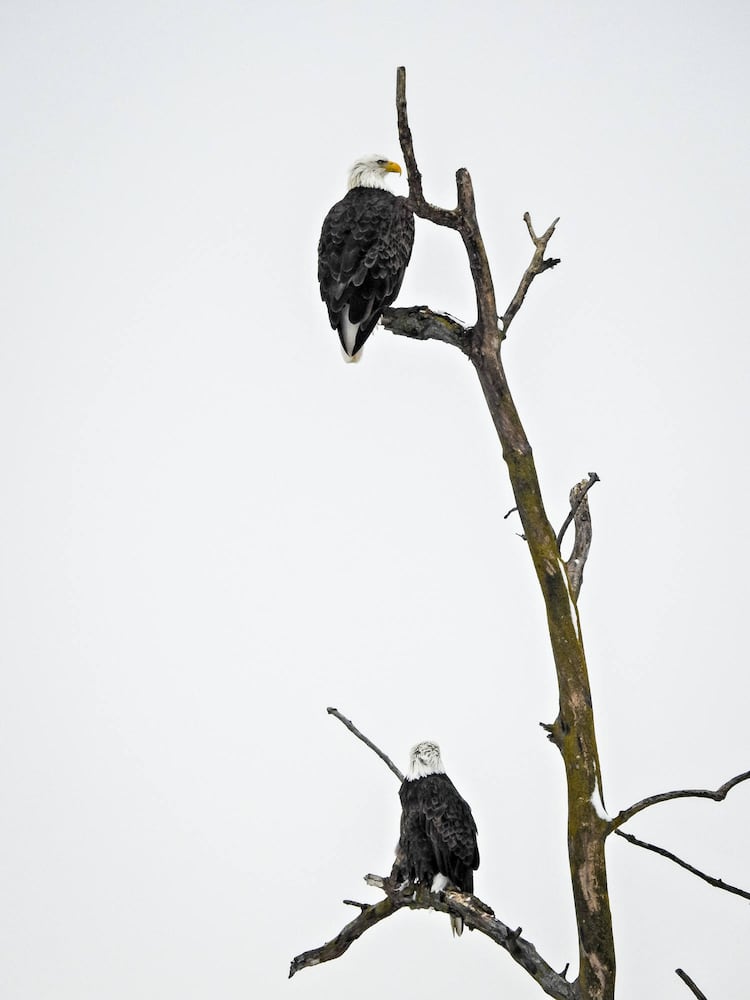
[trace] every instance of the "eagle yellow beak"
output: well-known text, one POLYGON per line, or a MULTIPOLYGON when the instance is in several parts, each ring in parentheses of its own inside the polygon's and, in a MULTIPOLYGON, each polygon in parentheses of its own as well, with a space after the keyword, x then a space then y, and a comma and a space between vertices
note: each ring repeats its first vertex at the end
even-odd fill
POLYGON ((400 175, 402 173, 402 169, 399 164, 392 161, 388 161, 385 165, 384 170, 387 172, 391 172, 396 173, 400 175))

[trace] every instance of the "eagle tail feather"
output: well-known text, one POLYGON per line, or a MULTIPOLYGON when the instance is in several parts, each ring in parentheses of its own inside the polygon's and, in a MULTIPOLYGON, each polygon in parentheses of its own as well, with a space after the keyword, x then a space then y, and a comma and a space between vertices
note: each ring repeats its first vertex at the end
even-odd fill
POLYGON ((363 348, 361 348, 351 356, 343 346, 341 348, 342 357, 346 363, 357 363, 361 360, 363 348))

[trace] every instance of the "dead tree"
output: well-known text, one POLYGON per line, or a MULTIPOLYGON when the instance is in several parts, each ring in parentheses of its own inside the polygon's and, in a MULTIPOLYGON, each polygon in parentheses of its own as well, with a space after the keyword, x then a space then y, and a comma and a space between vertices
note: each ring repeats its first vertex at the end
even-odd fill
MULTIPOLYGON (((393 886, 387 878, 369 875, 366 880, 384 891, 384 898, 375 905, 352 903, 362 911, 332 940, 293 959, 290 974, 341 956, 365 930, 402 908, 431 908, 461 914, 466 925, 490 936, 537 981, 544 992, 560 1000, 613 1000, 615 987, 615 950, 608 892, 605 841, 614 832, 638 846, 657 851, 720 888, 750 898, 750 894, 696 870, 667 851, 645 843, 619 830, 634 815, 656 804, 681 797, 706 797, 721 801, 734 786, 750 778, 750 770, 732 778, 715 791, 686 789, 648 796, 611 818, 605 808, 591 694, 577 603, 592 535, 587 491, 599 479, 594 472, 570 491, 571 515, 557 534, 546 515, 530 444, 512 398, 502 362, 502 345, 534 279, 560 262, 546 253, 558 219, 538 236, 527 212, 523 218, 535 250, 506 311, 499 315, 492 277, 479 226, 471 177, 466 169, 456 171, 457 208, 444 210, 425 200, 407 115, 405 69, 397 71, 397 110, 399 138, 408 173, 410 205, 417 216, 435 224, 455 230, 463 240, 476 293, 477 319, 471 328, 426 306, 388 309, 382 320, 394 334, 421 340, 437 339, 460 349, 474 366, 501 444, 523 531, 546 608, 548 629, 559 689, 559 710, 555 721, 543 727, 562 756, 567 782, 568 812, 567 840, 579 947, 577 978, 572 982, 544 961, 531 943, 496 917, 490 907, 474 896, 451 891, 434 895, 422 888, 393 886), (573 549, 567 561, 561 555, 562 536, 572 521, 575 534, 573 549)), ((677 972, 697 996, 702 996, 685 972, 677 972)), ((356 731, 335 709, 328 709, 356 731)), ((399 770, 381 753, 396 775, 399 770)))

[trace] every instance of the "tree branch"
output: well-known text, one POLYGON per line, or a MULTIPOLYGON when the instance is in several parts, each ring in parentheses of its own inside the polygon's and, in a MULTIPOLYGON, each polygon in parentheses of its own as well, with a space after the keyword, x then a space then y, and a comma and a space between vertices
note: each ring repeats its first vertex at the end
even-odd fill
POLYGON ((569 499, 571 510, 557 537, 558 548, 561 548, 562 540, 571 520, 575 519, 575 538, 572 552, 566 563, 566 568, 574 601, 577 601, 582 584, 583 572, 588 556, 592 539, 592 526, 587 496, 588 490, 600 479, 596 473, 589 473, 588 481, 584 480, 574 486, 570 492, 569 499))
POLYGON ((714 791, 703 789, 689 789, 666 792, 647 797, 619 813, 611 822, 610 830, 616 830, 634 816, 649 807, 663 802, 681 798, 707 798, 717 801, 723 801, 730 790, 740 783, 750 779, 750 771, 746 771, 728 780, 714 791))
POLYGON ((679 968, 674 971, 683 980, 698 1000, 707 1000, 706 996, 697 986, 691 978, 681 969, 679 968))
POLYGON ((537 237, 532 224, 530 214, 526 212, 523 217, 535 248, 531 261, 524 274, 513 298, 501 319, 502 334, 503 338, 507 335, 508 328, 521 307, 532 282, 536 276, 544 271, 553 267, 560 263, 560 259, 544 257, 548 243, 552 236, 559 221, 559 217, 555 219, 545 232, 542 237, 537 237))
POLYGON ((478 318, 477 324, 473 329, 477 349, 483 351, 489 350, 497 352, 500 341, 498 329, 496 301, 490 268, 476 215, 475 199, 470 174, 465 168, 459 168, 456 175, 458 205, 456 209, 448 210, 431 205, 424 197, 421 176, 414 151, 413 139, 408 120, 406 97, 406 72, 404 66, 397 69, 396 99, 399 139, 407 170, 409 185, 408 203, 417 215, 440 226, 458 230, 466 249, 476 294, 478 318))
POLYGON ((426 201, 423 192, 421 172, 419 171, 415 156, 412 135, 408 120, 406 98, 406 72, 404 67, 398 67, 397 72, 396 101, 399 140, 404 157, 409 186, 408 204, 416 215, 443 227, 458 229, 461 222, 459 209, 448 210, 433 205, 426 201))
POLYGON ((671 852, 667 850, 640 840, 632 835, 618 829, 615 833, 630 843, 658 854, 674 862, 678 865, 711 885, 715 887, 750 900, 750 892, 728 884, 721 880, 708 875, 684 861, 671 852))
POLYGON ((351 721, 342 715, 336 708, 328 707, 327 713, 336 717, 359 739, 379 756, 402 783, 404 779, 404 775, 384 752, 382 751, 356 728, 351 721))
POLYGON ((561 548, 563 539, 568 527, 575 517, 589 490, 595 483, 600 481, 600 477, 594 472, 589 474, 589 480, 583 480, 572 488, 569 499, 571 510, 563 524, 557 537, 558 548, 561 548))
POLYGON ((391 307, 385 310, 381 318, 382 324, 394 334, 418 340, 437 340, 459 348, 466 356, 471 354, 471 328, 464 327, 458 320, 446 313, 439 313, 426 306, 414 306, 412 307, 391 307))
POLYGON ((581 1000, 577 984, 568 982, 563 974, 557 972, 541 958, 533 944, 521 937, 521 928, 513 930, 497 918, 491 908, 473 895, 452 890, 434 894, 425 887, 412 885, 394 886, 390 879, 369 874, 364 880, 370 885, 382 889, 386 898, 362 910, 361 914, 343 928, 335 938, 320 947, 303 953, 292 960, 290 968, 290 978, 300 970, 340 957, 366 930, 401 909, 433 909, 440 912, 458 914, 463 918, 465 926, 484 934, 507 951, 514 960, 523 967, 549 996, 562 1000, 581 1000))
POLYGON ((367 907, 340 931, 338 935, 318 948, 312 949, 296 956, 291 962, 289 975, 290 979, 299 971, 341 957, 356 940, 367 930, 387 917, 401 907, 394 905, 391 898, 387 897, 374 905, 367 907))

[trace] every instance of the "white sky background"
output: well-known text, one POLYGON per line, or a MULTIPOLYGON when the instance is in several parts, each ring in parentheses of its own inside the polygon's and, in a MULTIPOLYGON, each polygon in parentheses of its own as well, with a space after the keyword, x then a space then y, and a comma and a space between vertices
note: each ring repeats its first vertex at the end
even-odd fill
MULTIPOLYGON (((395 778, 324 709, 335 704, 402 766, 417 739, 439 740, 449 772, 475 809, 482 856, 476 891, 558 968, 577 961, 565 849, 564 770, 537 723, 555 718, 556 689, 541 600, 516 520, 501 517, 514 504, 498 445, 471 366, 455 350, 375 334, 359 366, 344 365, 317 294, 315 250, 323 214, 344 193, 347 167, 360 152, 381 151, 399 159, 394 110, 395 66, 407 65, 410 117, 428 198, 452 207, 456 167, 470 168, 501 307, 508 302, 532 251, 521 217, 529 209, 539 231, 562 216, 550 251, 564 262, 536 282, 504 350, 509 379, 533 446, 551 520, 563 522, 570 485, 595 469, 594 544, 580 598, 609 812, 671 787, 713 787, 750 766, 746 637, 748 361, 747 280, 750 13, 745 3, 420 4, 382 3, 5 3, 0 10, 2 174, 0 633, 0 992, 6 1000, 406 997, 541 997, 539 989, 505 954, 477 933, 453 942, 446 916, 403 912, 368 933, 341 960, 285 980, 291 957, 332 937, 355 913, 341 899, 377 899, 360 877, 390 868, 400 815, 395 778)), ((712 1000, 746 998, 748 902, 710 888, 664 860, 612 838, 608 850, 621 997, 688 997, 673 969, 682 964, 712 1000)), ((747 889, 750 788, 741 786, 724 802, 667 803, 636 818, 628 829, 747 889)), ((418 222, 414 256, 399 298, 474 319, 473 294, 458 237, 418 222)))

